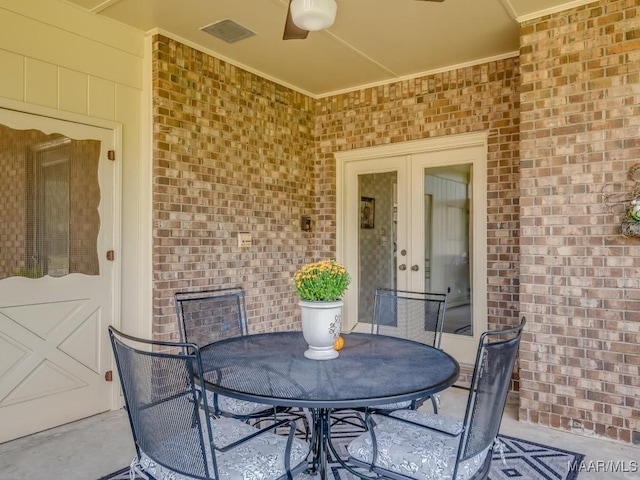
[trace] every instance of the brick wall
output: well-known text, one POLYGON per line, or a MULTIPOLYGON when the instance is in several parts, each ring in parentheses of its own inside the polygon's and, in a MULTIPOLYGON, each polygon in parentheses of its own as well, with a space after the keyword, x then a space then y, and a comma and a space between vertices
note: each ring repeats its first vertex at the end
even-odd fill
POLYGON ((293 329, 299 321, 298 309, 290 283, 292 275, 299 266, 317 258, 322 247, 316 247, 315 233, 301 232, 300 215, 316 216, 316 195, 314 187, 313 104, 311 99, 162 36, 155 36, 153 53, 153 269, 154 335, 165 340, 178 338, 173 292, 213 287, 241 285, 246 289, 250 331, 293 329), (237 232, 251 232, 254 240, 250 248, 237 247, 237 232))
POLYGON ((487 231, 488 259, 488 300, 489 322, 491 326, 516 324, 519 312, 518 298, 519 164, 519 67, 517 58, 502 60, 326 98, 318 101, 316 123, 317 153, 320 171, 325 172, 320 178, 318 197, 323 199, 328 219, 335 219, 335 165, 333 152, 477 131, 489 131, 487 171, 488 183, 488 227, 487 231))
POLYGON ((518 83, 518 60, 513 58, 314 101, 165 37, 157 35, 154 47, 154 332, 166 338, 177 338, 172 296, 175 291, 236 284, 246 287, 251 320, 257 330, 294 327, 299 318, 290 286, 291 275, 300 264, 322 256, 335 255, 336 177, 334 151, 481 130, 490 130, 488 168, 489 188, 489 295, 490 323, 512 324, 518 313, 518 83), (248 249, 237 248, 237 231, 252 231, 254 246, 248 249), (312 233, 300 232, 299 216, 310 213, 316 222, 312 233))
POLYGON ((521 176, 520 185, 521 225, 520 304, 528 323, 521 347, 520 368, 520 419, 557 428, 640 444, 640 261, 640 239, 620 236, 620 205, 606 206, 602 192, 627 192, 631 187, 626 178, 629 168, 640 161, 640 6, 635 0, 618 0, 597 2, 525 23, 521 30, 521 176))
POLYGON ((154 38, 154 333, 162 338, 175 338, 173 291, 239 283, 247 289, 252 331, 297 327, 298 315, 289 279, 301 263, 331 255, 335 248, 336 189, 334 152, 364 147, 489 129, 488 188, 488 300, 490 325, 514 324, 522 310, 528 321, 521 348, 520 369, 521 420, 640 444, 639 426, 640 239, 620 236, 620 211, 604 205, 602 189, 628 189, 627 171, 640 160, 639 12, 636 0, 607 0, 522 24, 521 56, 314 101, 161 36, 154 38), (253 231, 254 245, 247 250, 236 247, 237 231, 253 231), (300 232, 299 215, 311 215, 315 220, 313 233, 300 232))

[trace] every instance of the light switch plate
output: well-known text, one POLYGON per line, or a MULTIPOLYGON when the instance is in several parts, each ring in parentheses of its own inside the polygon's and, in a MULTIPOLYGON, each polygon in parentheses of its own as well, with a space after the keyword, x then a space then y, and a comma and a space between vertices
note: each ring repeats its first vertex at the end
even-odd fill
POLYGON ((238 247, 251 247, 252 245, 252 237, 250 232, 238 232, 238 247))

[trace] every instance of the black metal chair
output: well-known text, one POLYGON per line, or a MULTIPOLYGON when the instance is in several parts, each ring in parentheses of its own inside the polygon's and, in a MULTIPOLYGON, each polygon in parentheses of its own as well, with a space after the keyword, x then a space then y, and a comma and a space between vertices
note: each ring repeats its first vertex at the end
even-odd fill
MULTIPOLYGON (((193 343, 201 347, 226 338, 248 335, 247 314, 245 295, 243 287, 232 287, 198 292, 179 292, 174 295, 181 341, 193 343)), ((277 412, 284 409, 256 402, 240 400, 213 393, 208 396, 210 409, 215 416, 225 415, 244 420, 271 418, 275 421, 277 412)))
POLYGON ((309 447, 307 443, 295 437, 295 422, 283 420, 277 425, 282 428, 288 424, 288 436, 271 433, 273 426, 260 430, 239 420, 224 417, 212 418, 200 408, 200 402, 205 401, 208 394, 204 387, 202 364, 199 348, 195 344, 152 341, 129 336, 109 326, 109 333, 124 396, 136 451, 136 456, 131 465, 131 475, 138 473, 152 479, 227 479, 240 480, 250 477, 265 480, 288 479, 305 469, 309 447))
MULTIPOLYGON (((371 333, 398 337, 417 341, 440 349, 446 309, 447 294, 443 294, 400 290, 383 287, 377 287, 375 291, 373 309, 371 333)), ((378 413, 387 414, 392 411, 400 409, 418 409, 430 398, 434 412, 438 413, 439 401, 438 394, 411 401, 404 401, 380 405, 363 409, 345 409, 353 410, 352 414, 342 415, 334 420, 334 424, 342 423, 366 429, 367 417, 372 414, 378 413), (364 411, 364 415, 357 413, 364 411)))
MULTIPOLYGON (((372 333, 399 337, 423 343, 437 348, 441 348, 441 339, 443 330, 447 304, 447 294, 400 290, 378 287, 375 291, 372 322, 372 333)), ((402 402, 378 406, 375 410, 392 410, 406 408, 417 409, 430 397, 435 414, 438 410, 439 397, 435 395, 410 402, 402 402)))
POLYGON ((377 425, 369 416, 369 430, 348 444, 349 463, 357 467, 362 467, 379 476, 401 479, 440 480, 444 479, 467 480, 486 479, 489 473, 493 449, 496 442, 506 402, 513 370, 525 321, 524 316, 517 327, 483 333, 480 340, 464 418, 460 419, 413 410, 400 410, 392 412, 377 425))

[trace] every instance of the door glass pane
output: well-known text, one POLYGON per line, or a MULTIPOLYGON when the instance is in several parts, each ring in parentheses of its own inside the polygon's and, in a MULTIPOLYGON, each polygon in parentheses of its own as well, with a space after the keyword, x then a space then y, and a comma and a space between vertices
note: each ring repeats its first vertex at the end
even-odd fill
POLYGON ((0 124, 0 204, 4 206, 0 211, 0 225, 4 226, 0 236, 0 279, 15 276, 38 278, 46 275, 57 277, 73 273, 99 275, 97 244, 100 221, 98 211, 100 196, 98 181, 98 167, 101 145, 99 140, 74 140, 60 134, 46 134, 37 130, 16 130, 0 124))
POLYGON ((455 165, 435 168, 426 168, 424 173, 425 237, 425 290, 434 293, 447 293, 447 305, 444 332, 465 335, 473 335, 472 308, 472 287, 470 265, 470 201, 472 165, 455 165))
POLYGON ((373 299, 376 287, 396 288, 397 282, 396 271, 397 211, 397 172, 389 172, 358 175, 358 186, 360 202, 360 214, 358 230, 359 273, 358 312, 358 322, 371 323, 372 315, 373 299))
MULTIPOLYGON (((43 151, 34 153, 33 166, 35 171, 34 182, 34 199, 35 203, 31 219, 33 223, 32 227, 36 244, 36 250, 39 254, 40 260, 39 270, 53 276, 62 276, 69 273, 69 156, 68 142, 62 141, 58 147, 47 152, 43 151)), ((69 140, 62 136, 61 140, 69 140)))

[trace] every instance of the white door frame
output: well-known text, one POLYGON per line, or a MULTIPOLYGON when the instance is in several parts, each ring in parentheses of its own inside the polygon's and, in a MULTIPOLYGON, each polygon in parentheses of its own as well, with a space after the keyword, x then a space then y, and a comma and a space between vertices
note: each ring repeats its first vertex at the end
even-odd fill
MULTIPOLYGON (((344 299, 343 330, 348 331, 358 330, 357 317, 358 299, 357 258, 347 258, 351 247, 358 232, 348 226, 358 224, 353 217, 354 208, 348 201, 348 195, 352 194, 354 186, 348 177, 357 162, 371 162, 372 167, 357 168, 356 172, 371 173, 384 170, 384 160, 388 160, 387 166, 396 157, 406 157, 409 163, 412 156, 424 153, 441 152, 451 152, 476 146, 483 155, 477 155, 474 162, 474 174, 472 191, 473 213, 473 235, 475 236, 472 265, 474 282, 473 286, 474 304, 473 313, 474 337, 468 336, 445 334, 443 338, 443 347, 455 356, 463 363, 473 363, 479 335, 487 328, 487 287, 486 282, 487 260, 486 220, 487 216, 486 171, 487 144, 488 132, 484 131, 366 148, 335 153, 336 163, 336 258, 352 272, 352 283, 344 299)), ((408 215, 405 209, 401 209, 402 197, 406 197, 407 207, 412 198, 409 187, 404 192, 398 188, 398 225, 404 220, 411 221, 401 215, 408 215)), ((424 215, 422 203, 416 207, 412 204, 413 215, 424 215)), ((399 276, 399 284, 412 288, 410 277, 402 281, 399 276)), ((399 172, 399 178, 403 175, 411 175, 411 165, 403 173, 399 172)), ((399 230, 398 245, 402 241, 399 230)), ((418 255, 423 255, 423 251, 416 251, 418 255)), ((407 178, 407 186, 412 182, 407 178)), ((409 237, 404 243, 411 242, 409 237)), ((410 246, 411 250, 415 250, 414 246, 410 246)))

